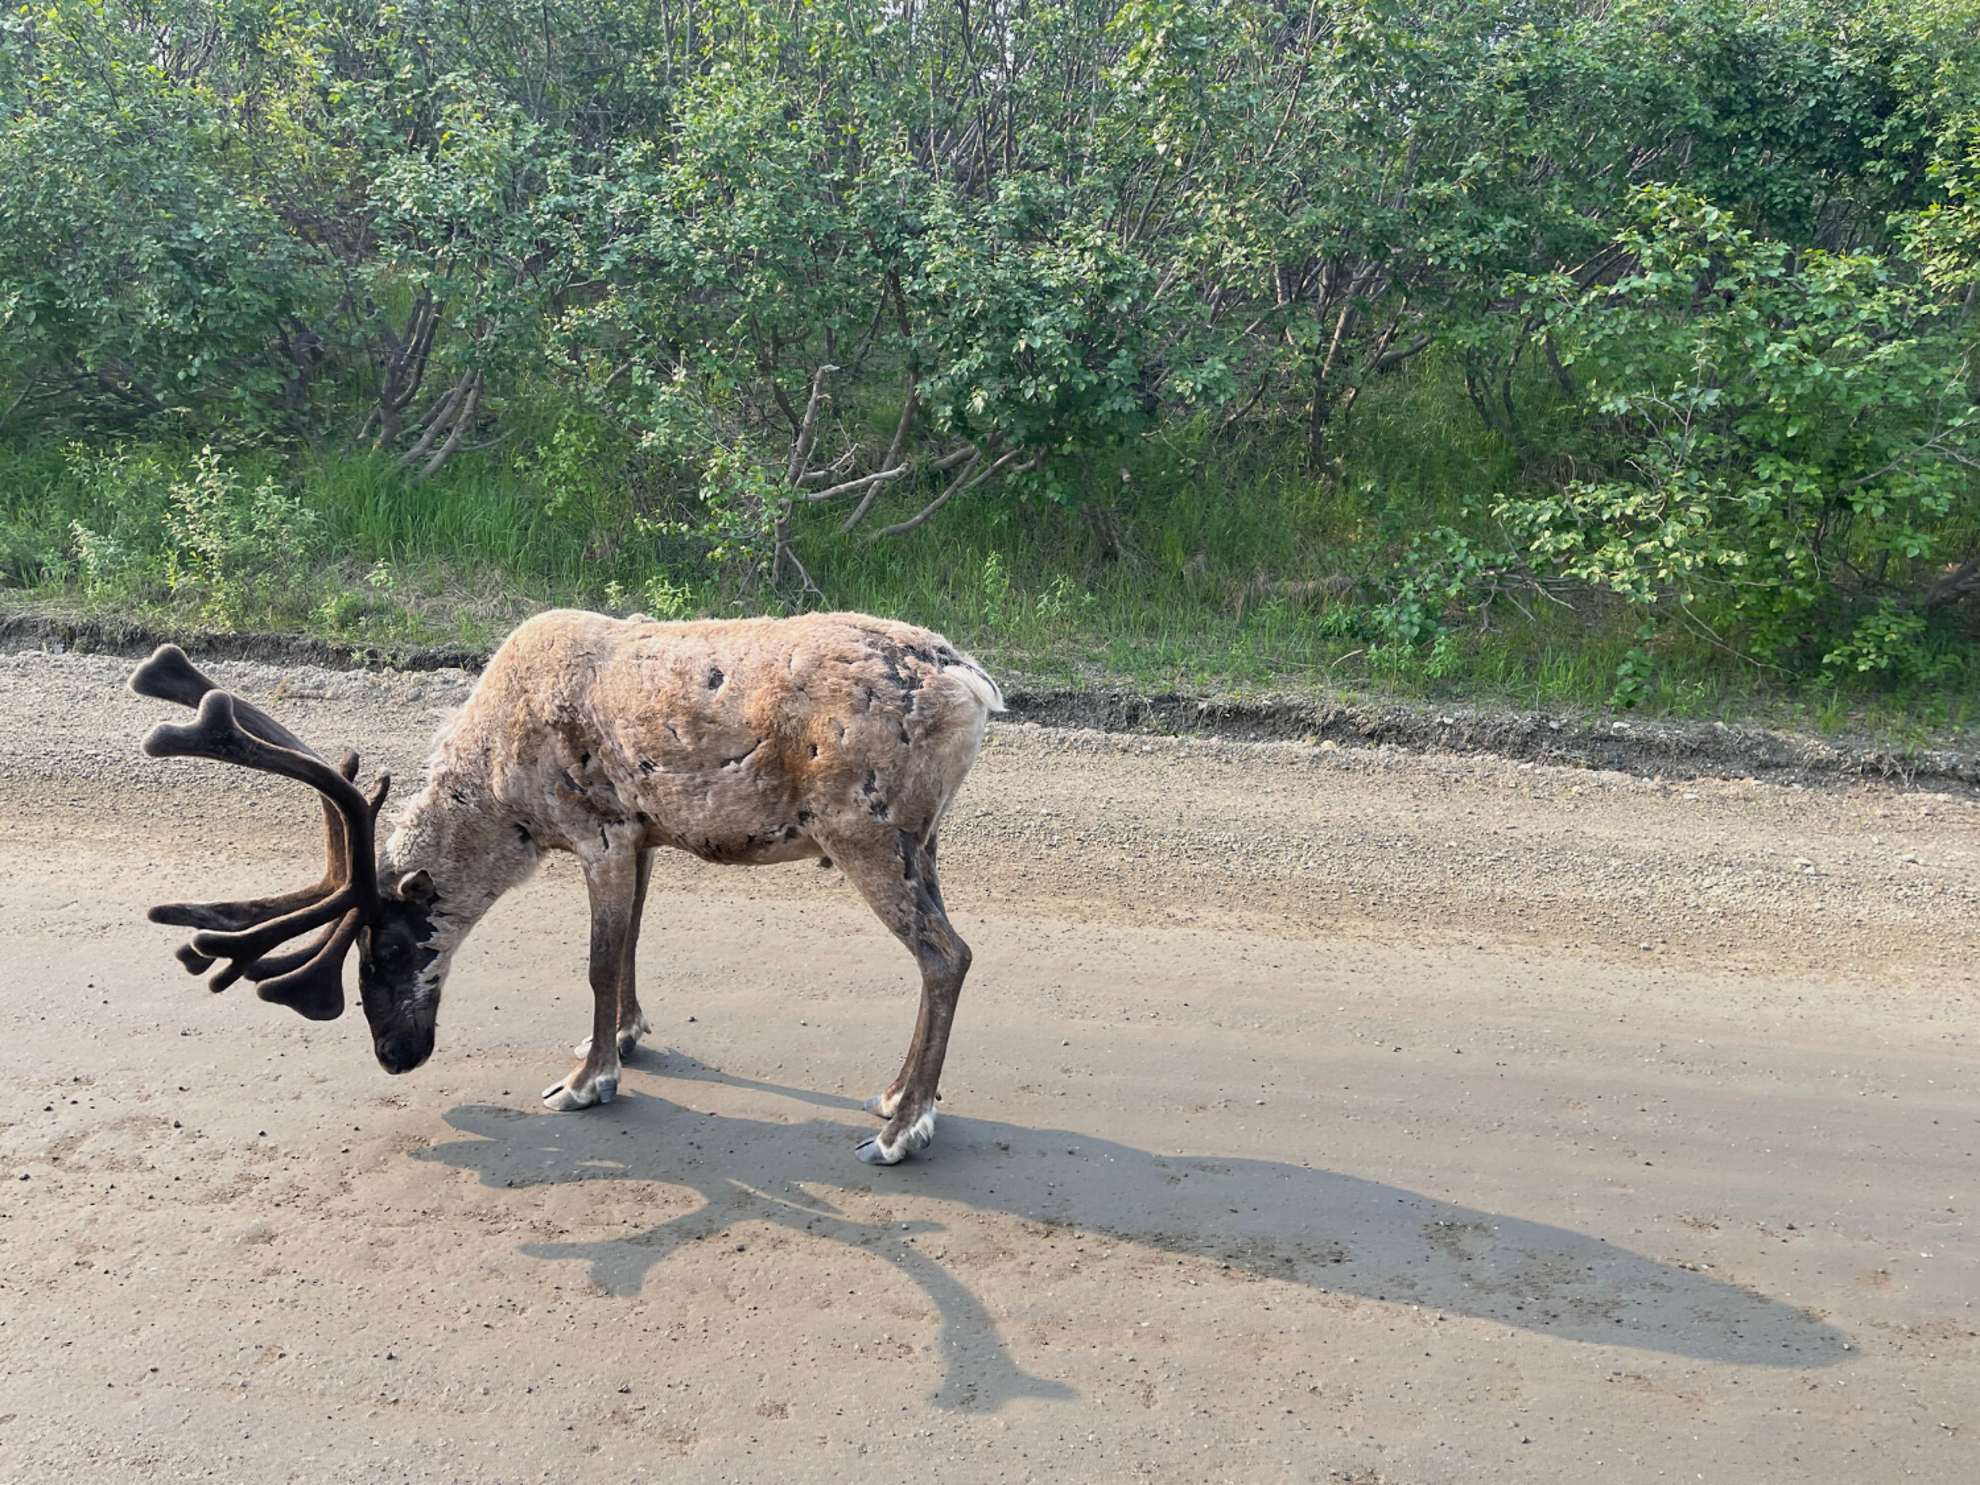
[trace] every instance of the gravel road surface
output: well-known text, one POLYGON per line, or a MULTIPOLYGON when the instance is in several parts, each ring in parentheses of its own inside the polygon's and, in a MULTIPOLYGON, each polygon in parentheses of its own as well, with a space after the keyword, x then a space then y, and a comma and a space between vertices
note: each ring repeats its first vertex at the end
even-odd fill
MULTIPOLYGON (((0 1477, 102 1481, 910 1481, 1798 1482, 1980 1479, 1980 1068, 1980 809, 1966 796, 1693 779, 1675 783, 1477 758, 997 727, 944 833, 945 896, 976 952, 929 1156, 876 1172, 854 1160, 862 1100, 894 1070, 913 1022, 912 964, 833 871, 658 863, 642 942, 642 998, 656 1026, 610 1107, 551 1116, 536 1101, 588 1027, 582 885, 559 859, 476 930, 450 981, 434 1060, 399 1080, 376 1067, 359 1013, 326 1025, 186 978, 146 904, 299 884, 318 872, 316 806, 294 786, 207 764, 143 760, 136 739, 169 709, 122 691, 130 661, 27 653, 0 658, 0 942, 8 1014, 0 1047, 0 1477)), ((466 676, 210 667, 326 751, 347 743, 407 781, 466 676)))

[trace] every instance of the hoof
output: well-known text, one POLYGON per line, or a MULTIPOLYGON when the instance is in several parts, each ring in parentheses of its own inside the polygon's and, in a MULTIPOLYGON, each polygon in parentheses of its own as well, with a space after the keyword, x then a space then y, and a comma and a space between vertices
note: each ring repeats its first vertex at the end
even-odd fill
POLYGON ((617 1077, 600 1077, 587 1082, 571 1079, 545 1089, 542 1095, 543 1104, 550 1112, 569 1112, 597 1105, 610 1103, 617 1094, 617 1077))
POLYGON ((862 1141, 856 1146, 855 1154, 865 1164, 877 1166, 898 1164, 910 1154, 922 1151, 932 1143, 936 1124, 935 1110, 932 1106, 890 1142, 883 1131, 862 1141))
POLYGON ((878 1136, 872 1136, 861 1142, 855 1147, 855 1154, 862 1163, 872 1166, 877 1166, 897 1164, 905 1158, 905 1148, 890 1148, 884 1145, 878 1136))
POLYGON ((641 1014, 632 1025, 620 1029, 617 1038, 617 1046, 622 1057, 635 1049, 641 1038, 651 1030, 650 1022, 641 1014))

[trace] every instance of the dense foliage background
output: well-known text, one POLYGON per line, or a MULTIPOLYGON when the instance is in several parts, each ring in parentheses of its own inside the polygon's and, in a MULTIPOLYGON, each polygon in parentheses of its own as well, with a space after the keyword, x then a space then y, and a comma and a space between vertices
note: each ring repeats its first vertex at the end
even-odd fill
POLYGON ((1016 661, 1255 681, 1306 674, 1707 710, 1741 696, 1896 693, 1955 724, 1974 685, 1980 498, 1974 299, 1980 280, 1980 6, 1973 0, 1059 0, 565 0, 564 4, 58 0, 0 18, 0 582, 43 602, 141 606, 380 638, 499 625, 532 603, 567 597, 672 615, 837 604, 893 609, 1016 661))

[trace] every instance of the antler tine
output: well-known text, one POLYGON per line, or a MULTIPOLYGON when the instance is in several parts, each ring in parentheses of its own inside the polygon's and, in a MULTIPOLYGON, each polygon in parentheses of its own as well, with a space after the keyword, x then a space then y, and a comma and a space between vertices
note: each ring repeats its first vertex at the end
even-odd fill
MULTIPOLYGON (((364 919, 355 906, 299 948, 278 954, 265 951, 305 928, 308 919, 296 917, 289 909, 342 902, 340 887, 348 868, 349 848, 341 815, 325 801, 328 869, 320 887, 254 904, 174 905, 186 917, 212 909, 229 910, 250 906, 285 905, 261 921, 241 924, 242 928, 269 929, 268 933, 201 933, 174 953, 190 974, 203 974, 222 956, 233 961, 212 979, 209 988, 217 994, 242 977, 258 983, 260 999, 290 1006, 309 1019, 330 1020, 341 1015, 344 1004, 341 969, 351 941, 364 919)), ((379 776, 364 800, 373 829, 389 789, 389 776, 379 776)), ((348 779, 357 772, 358 755, 346 750, 338 769, 348 779)), ((154 909, 154 920, 172 921, 160 915, 172 909, 154 909)))
POLYGON ((250 977, 260 981, 256 992, 263 1001, 286 1005, 311 1020, 334 1020, 343 1012, 345 1001, 342 976, 344 960, 363 920, 359 911, 353 908, 320 940, 320 947, 303 962, 281 974, 264 976, 260 972, 273 967, 273 959, 264 959, 250 969, 250 977))
MULTIPOLYGON (((227 902, 157 904, 147 912, 152 922, 210 930, 239 931, 293 912, 328 895, 343 881, 350 857, 346 826, 336 806, 327 798, 323 799, 326 871, 316 884, 271 897, 227 902)), ((355 780, 359 765, 358 754, 346 749, 336 767, 346 780, 355 780)), ((203 973, 211 960, 195 965, 188 961, 189 973, 203 973)), ((375 820, 378 805, 372 804, 371 813, 375 820)))
MULTIPOLYGON (((327 795, 323 801, 327 861, 325 875, 314 885, 270 897, 229 902, 161 904, 149 910, 150 921, 205 930, 240 931, 280 918, 322 900, 344 879, 350 858, 346 828, 338 808, 327 795)), ((208 695, 220 690, 217 683, 191 663, 180 646, 165 643, 133 672, 128 685, 136 694, 197 709, 208 695)), ((318 756, 306 743, 259 708, 237 696, 233 698, 235 720, 251 737, 312 759, 318 756)), ((203 973, 213 961, 188 946, 179 955, 191 973, 203 973)), ((346 780, 355 780, 358 757, 347 749, 337 768, 346 780)))
POLYGON ((241 932, 201 932, 194 935, 189 946, 198 955, 211 960, 224 958, 232 962, 209 981, 209 988, 217 993, 245 976, 274 948, 310 930, 341 919, 346 913, 362 910, 354 892, 346 885, 319 902, 241 932))
MULTIPOLYGON (((133 672, 128 686, 136 694, 198 709, 206 695, 222 688, 192 664, 179 646, 165 643, 133 672)), ((317 756, 311 748, 261 709, 236 696, 235 715, 245 731, 265 742, 313 757, 317 756)))
MULTIPOLYGON (((267 957, 272 949, 303 932, 342 919, 348 912, 361 921, 369 918, 376 902, 375 867, 370 854, 371 827, 389 786, 389 780, 381 777, 368 796, 359 796, 364 828, 360 849, 349 854, 351 865, 362 859, 370 887, 358 880, 359 873, 349 869, 329 894, 299 909, 238 932, 198 932, 188 947, 194 956, 210 962, 223 957, 233 963, 214 977, 209 987, 217 993, 243 977, 260 982, 282 975, 317 958, 343 931, 336 928, 302 949, 271 959, 267 957)), ((215 698, 224 702, 227 693, 215 693, 215 698)))
MULTIPOLYGON (((344 888, 354 893, 358 906, 375 902, 377 893, 371 804, 351 780, 310 751, 271 742, 253 734, 241 725, 236 699, 230 693, 211 689, 200 699, 197 720, 192 726, 158 725, 143 739, 142 750, 151 757, 202 757, 288 777, 313 786, 338 809, 347 832, 344 888)), ((275 921, 287 922, 306 915, 297 913, 275 921)), ((296 925, 297 932, 323 919, 296 925)))
MULTIPOLYGON (((366 795, 355 786, 358 757, 347 750, 335 769, 307 748, 291 748, 249 730, 240 715, 246 704, 214 687, 179 656, 176 664, 163 650, 133 679, 133 687, 181 701, 200 685, 197 720, 190 726, 159 725, 143 740, 143 752, 154 757, 203 757, 295 779, 319 790, 325 807, 326 873, 315 888, 242 903, 177 904, 154 910, 152 917, 203 928, 177 955, 190 972, 203 973, 221 958, 229 961, 208 983, 217 993, 243 977, 258 981, 260 998, 291 1007, 310 1019, 335 1019, 343 1010, 342 966, 358 930, 376 913, 378 900, 374 843, 376 817, 389 789, 389 777, 381 776, 366 795), (316 927, 325 930, 300 947, 278 955, 270 951, 316 927)), ((290 735, 270 721, 259 731, 290 735)))

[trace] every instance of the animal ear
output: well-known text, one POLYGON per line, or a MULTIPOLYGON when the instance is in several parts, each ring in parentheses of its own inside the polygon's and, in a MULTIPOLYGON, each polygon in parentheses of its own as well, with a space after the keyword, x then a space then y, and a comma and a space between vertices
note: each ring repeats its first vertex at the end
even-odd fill
POLYGON ((418 869, 401 877, 394 886, 394 893, 400 900, 417 905, 424 905, 431 902, 437 894, 430 873, 424 869, 418 869))

